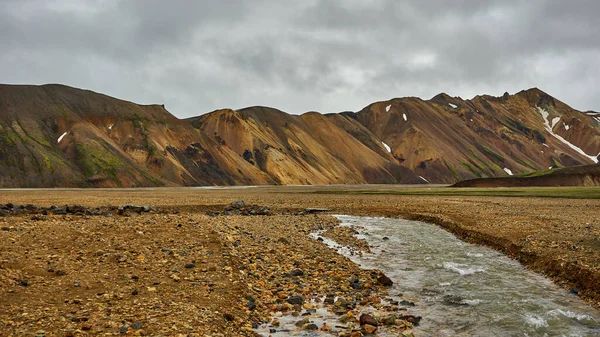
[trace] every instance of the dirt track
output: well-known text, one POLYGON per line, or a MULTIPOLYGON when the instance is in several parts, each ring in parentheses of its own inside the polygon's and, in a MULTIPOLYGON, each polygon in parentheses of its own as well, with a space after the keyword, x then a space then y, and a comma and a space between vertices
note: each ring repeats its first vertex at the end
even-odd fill
MULTIPOLYGON (((357 276, 369 283, 374 277, 305 235, 316 228, 333 226, 333 220, 326 216, 299 216, 289 215, 308 207, 329 207, 332 213, 401 217, 437 223, 469 241, 484 243, 515 257, 534 270, 546 273, 569 289, 577 288, 581 296, 599 308, 600 299, 600 200, 526 198, 311 194, 307 188, 250 188, 229 190, 172 189, 144 190, 2 191, 0 203, 49 205, 80 204, 90 206, 136 204, 150 205, 166 210, 165 214, 143 215, 131 218, 115 217, 48 216, 36 221, 26 217, 0 218, 0 280, 2 287, 0 297, 9 299, 0 306, 0 334, 22 332, 33 336, 37 330, 85 333, 118 333, 125 325, 129 334, 184 334, 211 331, 234 336, 249 330, 252 322, 264 319, 281 303, 276 297, 292 296, 305 288, 308 296, 333 292, 351 296, 353 289, 347 289, 347 278, 357 276), (239 199, 270 207, 279 216, 267 217, 209 217, 203 213, 222 209, 224 205, 239 199), (300 280, 280 276, 295 268, 304 270, 300 280), (29 279, 29 286, 18 285, 17 280, 29 279), (210 306, 231 308, 231 314, 210 306), (252 299, 258 308, 249 310, 248 304, 252 299), (57 270, 64 270, 67 275, 57 275, 57 270), (184 268, 192 262, 196 267, 184 268), (231 321, 224 314, 234 315, 231 321)), ((383 296, 378 287, 373 286, 373 295, 383 296)))

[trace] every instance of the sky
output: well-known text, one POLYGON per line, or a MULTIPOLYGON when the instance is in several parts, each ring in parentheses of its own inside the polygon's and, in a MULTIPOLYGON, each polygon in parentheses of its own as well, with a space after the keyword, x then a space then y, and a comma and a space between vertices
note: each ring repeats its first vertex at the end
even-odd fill
POLYGON ((345 1, 309 0, 85 0, 0 0, 0 83, 23 84, 59 83, 102 93, 142 104, 164 104, 169 111, 180 118, 199 115, 221 108, 237 109, 257 105, 274 107, 289 113, 357 111, 372 102, 413 95, 427 100, 441 92, 467 99, 480 94, 500 95, 537 87, 577 109, 600 111, 600 19, 600 1, 485 0, 349 0, 345 1))

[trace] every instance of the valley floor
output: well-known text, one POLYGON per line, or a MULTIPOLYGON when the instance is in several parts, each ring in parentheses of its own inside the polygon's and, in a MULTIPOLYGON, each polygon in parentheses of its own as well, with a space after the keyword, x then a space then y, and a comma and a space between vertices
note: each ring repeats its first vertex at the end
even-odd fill
MULTIPOLYGON (((386 295, 382 287, 376 287, 378 274, 363 270, 306 234, 317 229, 333 229, 337 221, 326 215, 296 215, 308 208, 327 208, 334 214, 398 217, 435 223, 468 241, 491 246, 517 259, 533 270, 544 273, 596 306, 600 303, 600 199, 581 199, 581 190, 545 190, 551 196, 578 195, 579 199, 539 197, 516 197, 482 196, 433 195, 427 187, 368 186, 214 188, 47 190, 2 190, 0 203, 31 204, 42 206, 76 204, 90 207, 135 204, 155 206, 158 211, 137 216, 23 215, 0 217, 0 335, 87 334, 140 334, 165 335, 212 332, 212 336, 244 334, 251 335, 252 323, 266 319, 274 311, 295 309, 296 296, 310 297, 328 295, 360 297, 363 304, 377 304, 386 295), (248 204, 267 205, 276 216, 214 215, 235 200, 243 200, 248 204), (366 285, 357 291, 348 285, 354 277, 366 285)), ((340 230, 332 230, 329 236, 348 243, 349 237, 340 230)), ((357 250, 364 249, 359 242, 351 242, 357 250)))

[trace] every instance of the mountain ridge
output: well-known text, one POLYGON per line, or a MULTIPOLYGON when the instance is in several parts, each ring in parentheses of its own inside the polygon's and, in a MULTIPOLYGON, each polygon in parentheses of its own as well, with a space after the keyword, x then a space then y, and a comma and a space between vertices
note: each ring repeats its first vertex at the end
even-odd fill
POLYGON ((0 85, 0 187, 103 187, 294 184, 433 183, 454 183, 461 180, 531 172, 552 167, 588 164, 598 160, 591 154, 600 152, 600 117, 593 112, 580 112, 537 88, 523 90, 513 95, 507 93, 499 97, 479 95, 467 100, 441 93, 427 100, 416 97, 404 97, 370 103, 359 111, 321 114, 313 111, 294 116, 275 108, 256 106, 236 110, 222 109, 198 116, 180 119, 158 104, 142 105, 101 94, 58 84, 40 85, 0 85))

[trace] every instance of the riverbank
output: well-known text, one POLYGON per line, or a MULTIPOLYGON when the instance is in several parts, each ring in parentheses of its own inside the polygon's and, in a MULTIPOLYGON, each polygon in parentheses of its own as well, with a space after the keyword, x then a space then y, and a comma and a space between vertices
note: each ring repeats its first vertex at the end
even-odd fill
MULTIPOLYGON (((286 212, 292 214, 309 207, 330 209, 330 213, 361 215, 398 217, 436 223, 468 241, 491 246, 522 262, 528 267, 551 277, 568 290, 572 290, 598 308, 600 304, 600 221, 597 216, 600 212, 600 199, 536 198, 475 196, 399 195, 394 193, 393 187, 384 186, 377 194, 362 195, 349 193, 346 186, 340 194, 320 194, 329 187, 268 187, 236 189, 189 189, 111 190, 3 191, 0 202, 31 203, 48 206, 76 203, 91 205, 149 204, 183 213, 200 214, 221 209, 225 205, 241 198, 250 203, 269 206, 274 213, 286 212)), ((299 237, 305 236, 310 227, 301 227, 305 232, 293 230, 299 237)), ((289 229, 291 221, 282 221, 281 228, 289 229)), ((274 243, 264 242, 265 247, 274 247, 274 243)), ((253 222, 249 217, 246 225, 250 226, 253 222)), ((364 191, 366 187, 355 187, 364 191)), ((317 249, 310 245, 309 250, 317 249)), ((338 192, 343 189, 334 187, 338 192)))
MULTIPOLYGON (((61 207, 43 209, 31 206, 21 207, 12 206, 11 216, 0 218, 0 336, 87 335, 122 335, 205 336, 255 336, 254 329, 263 324, 273 333, 281 329, 278 320, 270 319, 279 313, 295 316, 293 329, 331 331, 340 336, 351 336, 353 330, 360 331, 359 317, 369 306, 392 314, 398 310, 397 304, 386 303, 386 281, 377 270, 364 270, 308 234, 319 230, 336 239, 338 222, 330 216, 314 214, 272 214, 266 207, 227 207, 218 214, 191 213, 150 207, 111 208, 61 207), (324 307, 343 316, 344 322, 336 325, 312 324, 313 317, 309 315, 324 307), (244 216, 258 210, 266 214, 244 216)), ((399 320, 387 329, 410 336, 411 323, 399 320)), ((353 241, 357 255, 367 246, 344 232, 339 238, 353 241)))

